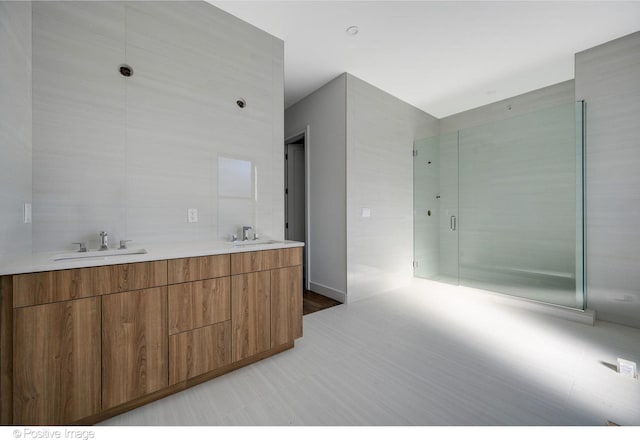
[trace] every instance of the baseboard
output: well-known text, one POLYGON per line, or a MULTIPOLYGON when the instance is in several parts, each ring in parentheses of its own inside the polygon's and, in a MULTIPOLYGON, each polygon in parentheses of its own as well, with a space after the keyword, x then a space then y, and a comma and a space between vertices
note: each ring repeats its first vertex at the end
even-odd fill
POLYGON ((318 283, 310 282, 310 290, 314 292, 330 298, 340 302, 344 304, 346 301, 346 294, 344 293, 318 283))

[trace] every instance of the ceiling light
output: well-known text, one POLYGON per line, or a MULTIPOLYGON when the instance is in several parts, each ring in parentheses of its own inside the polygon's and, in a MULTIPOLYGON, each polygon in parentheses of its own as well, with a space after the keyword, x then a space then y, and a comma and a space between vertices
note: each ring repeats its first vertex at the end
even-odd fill
POLYGON ((346 29, 346 33, 351 36, 354 36, 358 34, 359 32, 359 27, 357 26, 351 26, 346 29))

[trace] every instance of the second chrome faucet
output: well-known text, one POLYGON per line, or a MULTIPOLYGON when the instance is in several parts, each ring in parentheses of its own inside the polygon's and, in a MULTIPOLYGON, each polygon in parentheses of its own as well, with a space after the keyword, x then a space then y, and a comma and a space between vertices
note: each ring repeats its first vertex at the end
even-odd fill
POLYGON ((108 236, 107 232, 103 231, 101 231, 99 235, 100 235, 100 246, 99 250, 104 251, 104 250, 108 250, 108 236))

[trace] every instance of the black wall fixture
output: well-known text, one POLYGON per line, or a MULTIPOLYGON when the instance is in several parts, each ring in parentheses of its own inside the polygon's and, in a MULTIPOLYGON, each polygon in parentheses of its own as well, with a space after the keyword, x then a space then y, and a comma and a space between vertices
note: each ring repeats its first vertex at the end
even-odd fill
POLYGON ((242 109, 246 107, 246 101, 242 98, 238 98, 236 102, 237 106, 242 109))
POLYGON ((123 64, 119 66, 119 70, 120 74, 126 77, 129 77, 133 75, 133 68, 130 66, 126 64, 123 64))

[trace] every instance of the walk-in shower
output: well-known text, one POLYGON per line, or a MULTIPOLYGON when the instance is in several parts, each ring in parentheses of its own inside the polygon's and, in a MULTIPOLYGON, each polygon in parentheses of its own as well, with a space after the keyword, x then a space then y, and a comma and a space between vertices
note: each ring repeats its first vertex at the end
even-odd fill
POLYGON ((479 126, 416 141, 414 156, 414 276, 502 293, 542 302, 584 310, 583 260, 583 102, 555 107, 479 126))

